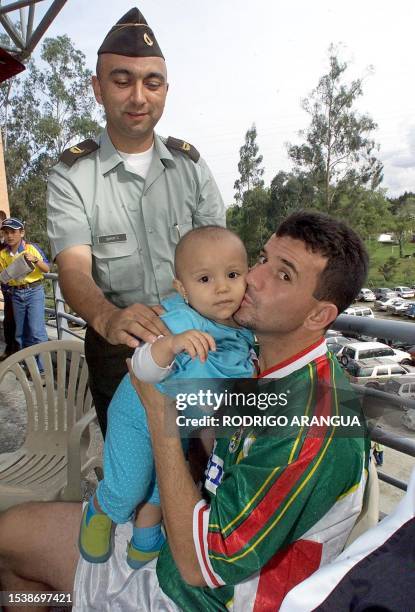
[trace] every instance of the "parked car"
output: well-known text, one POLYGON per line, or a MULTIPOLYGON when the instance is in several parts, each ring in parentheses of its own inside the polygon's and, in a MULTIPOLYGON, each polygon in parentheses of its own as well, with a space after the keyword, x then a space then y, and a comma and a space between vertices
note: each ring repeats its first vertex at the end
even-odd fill
POLYGON ((408 307, 405 313, 405 316, 409 318, 415 319, 415 303, 409 303, 408 307))
POLYGON ((409 287, 403 286, 399 286, 394 288, 395 293, 396 291, 397 296, 404 298, 411 298, 415 296, 415 291, 409 287))
POLYGON ((374 304, 374 309, 380 311, 386 311, 388 306, 392 304, 396 299, 403 299, 401 298, 396 298, 396 296, 392 296, 394 297, 383 297, 376 300, 374 304))
POLYGON ((388 288, 380 287, 382 288, 378 288, 374 291, 376 299, 379 299, 384 297, 389 298, 397 297, 397 296, 396 292, 388 288))
POLYGON ((349 376, 350 382, 368 387, 380 389, 382 382, 393 376, 404 376, 408 375, 408 371, 402 366, 387 358, 370 358, 368 359, 361 359, 354 361, 350 361, 345 368, 346 374, 349 376))
POLYGON ((397 298, 393 300, 392 300, 390 304, 387 305, 386 310, 388 312, 392 314, 398 314, 407 308, 407 302, 402 298, 397 298))
POLYGON ((342 314, 356 316, 365 316, 369 317, 374 318, 374 314, 371 308, 363 307, 357 307, 353 306, 355 307, 350 307, 345 309, 342 314))
POLYGON ((404 426, 413 431, 415 431, 415 409, 409 409, 409 410, 405 412, 402 416, 402 417, 401 421, 404 426))
POLYGON ((339 335, 340 336, 331 336, 326 339, 327 349, 335 355, 346 345, 355 342, 355 339, 339 335))
POLYGON ((386 357, 397 363, 405 365, 411 365, 412 361, 410 353, 392 348, 385 344, 377 342, 358 342, 348 344, 337 354, 337 358, 345 367, 351 360, 356 361, 362 359, 386 357))
POLYGON ((358 294, 357 296, 357 300, 361 301, 374 302, 376 298, 375 297, 374 292, 367 288, 362 288, 358 294))
POLYGON ((404 399, 415 399, 415 376, 410 374, 402 376, 392 378, 385 383, 383 390, 388 393, 392 393, 398 395, 404 399))
POLYGON ((339 331, 332 329, 328 329, 325 334, 324 337, 325 335, 326 340, 329 338, 343 335, 341 331, 339 331))

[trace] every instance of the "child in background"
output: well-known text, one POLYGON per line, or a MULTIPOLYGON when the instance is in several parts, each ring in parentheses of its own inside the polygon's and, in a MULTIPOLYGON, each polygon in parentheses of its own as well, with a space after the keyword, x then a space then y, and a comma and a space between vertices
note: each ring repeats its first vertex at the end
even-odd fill
MULTIPOLYGON (((132 369, 139 379, 156 384, 160 391, 167 392, 161 381, 204 378, 250 378, 253 374, 253 333, 234 324, 232 316, 238 309, 245 293, 248 266, 246 251, 242 242, 233 232, 217 226, 208 226, 191 230, 180 240, 175 253, 175 279, 173 284, 177 293, 161 302, 166 312, 161 317, 173 335, 158 338, 153 344, 145 344, 136 349, 132 359, 132 369)), ((107 561, 112 552, 112 523, 125 523, 132 517, 137 506, 141 504, 136 516, 132 539, 128 545, 127 562, 135 570, 157 556, 164 540, 161 529, 161 513, 157 487, 155 480, 151 443, 144 409, 127 375, 117 389, 109 409, 109 425, 104 448, 104 476, 83 514, 79 539, 80 552, 87 561, 98 563, 107 561)))
MULTIPOLYGON (((15 339, 20 349, 28 347, 48 340, 44 319, 45 305, 45 296, 42 281, 44 277, 42 273, 49 272, 49 266, 47 258, 39 246, 24 239, 25 233, 23 222, 15 218, 6 218, 0 226, 4 237, 5 247, 0 252, 0 271, 5 269, 22 253, 26 260, 34 264, 34 269, 22 279, 7 281, 10 292, 16 329, 15 339)), ((38 359, 39 372, 43 373, 43 363, 38 359)))
MULTIPOLYGON (((8 285, 4 283, 1 283, 0 288, 3 298, 3 308, 4 312, 3 325, 3 329, 5 345, 4 353, 0 357, 0 361, 2 361, 20 349, 15 339, 15 325, 11 295, 11 291, 8 285)), ((0 210, 0 251, 7 247, 4 238, 3 230, 1 230, 1 224, 7 217, 6 213, 2 210, 0 210)))

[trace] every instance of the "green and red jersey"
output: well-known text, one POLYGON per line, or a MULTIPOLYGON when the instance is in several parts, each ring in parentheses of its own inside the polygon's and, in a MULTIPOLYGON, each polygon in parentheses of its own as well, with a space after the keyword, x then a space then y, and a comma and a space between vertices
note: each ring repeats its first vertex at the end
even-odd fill
MULTIPOLYGON (((367 472, 368 442, 362 430, 355 436, 345 435, 341 428, 329 425, 317 428, 312 426, 287 427, 276 432, 239 429, 231 438, 217 439, 207 467, 205 485, 205 498, 195 506, 193 533, 200 569, 208 586, 203 588, 191 587, 182 580, 167 545, 162 551, 157 566, 159 583, 164 592, 183 610, 225 610, 262 612, 277 609, 288 591, 341 551, 361 509, 367 472)), ((268 412, 323 417, 338 415, 351 410, 360 415, 360 406, 340 368, 322 340, 291 359, 262 374, 279 391, 288 391, 290 398, 287 409, 277 405, 268 412)))

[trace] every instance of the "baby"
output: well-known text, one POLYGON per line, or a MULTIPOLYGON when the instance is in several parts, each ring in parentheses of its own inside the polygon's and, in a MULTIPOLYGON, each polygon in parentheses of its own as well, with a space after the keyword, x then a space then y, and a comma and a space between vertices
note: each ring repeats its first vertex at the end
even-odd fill
MULTIPOLYGON (((173 285, 177 293, 162 301, 165 312, 161 317, 172 334, 157 339, 153 344, 145 344, 136 349, 132 359, 132 369, 137 378, 156 384, 161 392, 168 393, 162 381, 175 381, 183 379, 252 377, 253 373, 253 336, 251 332, 238 326, 231 317, 239 308, 245 292, 248 267, 246 250, 238 236, 223 227, 206 226, 189 231, 180 241, 175 252, 175 278, 173 285)), ((79 538, 80 553, 88 562, 101 563, 108 560, 112 552, 113 523, 124 523, 133 518, 137 507, 133 536, 128 546, 127 561, 132 568, 137 569, 158 555, 165 538, 161 530, 161 511, 154 470, 151 442, 144 409, 127 375, 120 384, 110 405, 108 430, 104 448, 104 477, 84 511, 79 538)))

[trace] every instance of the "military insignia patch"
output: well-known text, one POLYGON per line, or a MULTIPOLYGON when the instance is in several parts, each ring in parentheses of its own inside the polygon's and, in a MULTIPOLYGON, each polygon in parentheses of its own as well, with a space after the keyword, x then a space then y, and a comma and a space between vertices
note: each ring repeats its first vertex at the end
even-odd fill
POLYGON ((153 46, 154 42, 153 41, 147 33, 145 33, 143 38, 144 38, 145 43, 149 46, 153 46))
POLYGON ((71 168, 75 162, 79 159, 97 150, 99 146, 93 139, 88 139, 80 143, 71 147, 63 152, 58 160, 71 168))
POLYGON ((194 146, 187 142, 173 137, 168 137, 166 143, 166 147, 170 149, 176 150, 183 153, 192 159, 196 164, 200 158, 200 154, 194 146))

